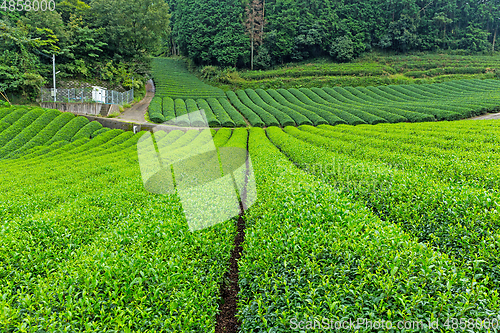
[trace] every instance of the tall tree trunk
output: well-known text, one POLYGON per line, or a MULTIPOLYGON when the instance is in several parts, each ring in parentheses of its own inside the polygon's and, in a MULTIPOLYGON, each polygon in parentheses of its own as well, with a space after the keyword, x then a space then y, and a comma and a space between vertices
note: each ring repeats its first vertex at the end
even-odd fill
POLYGON ((253 70, 254 53, 254 41, 253 34, 252 32, 251 41, 251 70, 253 70))
POLYGON ((263 35, 264 24, 265 18, 265 0, 263 0, 262 14, 262 18, 261 31, 263 35))
POLYGON ((251 33, 251 70, 253 70, 254 52, 254 43, 255 25, 255 8, 252 8, 252 14, 251 33))
POLYGON ((445 47, 446 31, 446 22, 444 25, 443 41, 443 50, 445 47))
POLYGON ((494 36, 493 39, 492 48, 492 52, 496 51, 495 50, 495 46, 497 33, 497 28, 495 28, 494 36))

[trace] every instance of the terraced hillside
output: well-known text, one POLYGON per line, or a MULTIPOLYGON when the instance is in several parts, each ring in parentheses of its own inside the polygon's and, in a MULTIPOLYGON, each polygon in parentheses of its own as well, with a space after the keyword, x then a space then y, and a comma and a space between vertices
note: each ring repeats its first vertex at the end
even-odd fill
MULTIPOLYGON (((257 183, 257 203, 242 215, 246 229, 239 269, 238 319, 241 332, 275 331, 289 332, 313 319, 330 326, 339 321, 360 318, 390 321, 426 321, 438 312, 442 331, 453 332, 454 322, 445 323, 447 318, 464 317, 498 323, 500 310, 498 295, 500 280, 499 213, 500 191, 496 168, 500 161, 498 130, 500 125, 495 121, 461 121, 412 124, 345 125, 293 126, 212 131, 215 147, 246 147, 250 154, 257 183)), ((59 332, 146 331, 215 332, 223 296, 221 292, 238 228, 235 218, 191 234, 178 195, 155 195, 144 190, 136 147, 142 134, 100 128, 96 123, 60 111, 35 108, 0 108, 0 286, 2 313, 0 324, 1 332, 59 332)), ((198 130, 153 133, 159 146, 169 143, 178 151, 199 148, 198 130)))
POLYGON ((440 120, 454 120, 466 118, 482 114, 488 111, 497 113, 500 109, 500 82, 496 80, 460 80, 446 83, 424 85, 405 85, 370 87, 334 87, 267 90, 259 89, 255 90, 249 89, 226 93, 233 105, 248 119, 252 126, 282 126, 310 124, 316 125, 325 124, 333 125, 346 124, 350 125, 405 122, 422 122, 440 120))
POLYGON ((155 58, 152 63, 152 71, 156 89, 156 96, 162 97, 181 98, 185 99, 189 98, 198 99, 196 98, 224 97, 224 93, 221 89, 208 85, 201 81, 189 72, 184 61, 175 59, 163 58, 155 58))
POLYGON ((500 72, 500 61, 496 55, 477 55, 467 56, 444 54, 421 53, 413 55, 390 55, 371 52, 349 63, 336 63, 328 59, 311 59, 302 62, 286 64, 274 69, 264 70, 242 70, 228 78, 223 83, 215 82, 213 83, 225 90, 252 89, 270 89, 307 87, 308 88, 328 86, 371 86, 397 84, 407 84, 438 83, 451 80, 466 79, 497 79, 500 72))
MULTIPOLYGON (((149 109, 149 116, 152 121, 159 123, 170 120, 198 109, 204 109, 210 126, 215 127, 246 127, 245 119, 252 127, 316 125, 327 124, 331 125, 346 124, 351 125, 408 122, 423 122, 441 120, 458 120, 500 110, 500 83, 496 80, 458 80, 442 83, 430 84, 396 85, 373 87, 339 87, 275 89, 249 89, 226 92, 227 98, 185 99, 166 97, 155 97, 149 109)), ((182 126, 196 126, 193 120, 174 125, 182 126)))

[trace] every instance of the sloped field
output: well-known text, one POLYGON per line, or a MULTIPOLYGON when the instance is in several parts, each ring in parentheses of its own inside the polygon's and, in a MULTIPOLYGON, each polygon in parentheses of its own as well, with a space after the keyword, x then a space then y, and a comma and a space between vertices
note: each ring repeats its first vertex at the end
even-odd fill
MULTIPOLYGON (((247 123, 254 127, 316 125, 327 124, 331 125, 346 124, 354 125, 367 124, 411 122, 421 122, 462 119, 500 110, 500 83, 496 80, 460 80, 433 84, 396 85, 373 87, 339 87, 275 89, 249 89, 225 92, 227 99, 215 93, 209 97, 201 97, 205 94, 190 96, 191 87, 177 86, 177 94, 164 94, 160 92, 153 100, 149 109, 149 117, 154 122, 161 123, 197 109, 204 109, 211 127, 246 127, 247 123), (179 98, 184 92, 188 95, 179 98)), ((187 71, 180 74, 173 74, 167 79, 170 74, 157 78, 163 82, 181 80, 199 80, 187 71)), ((162 62, 175 61, 170 59, 157 59, 155 63, 158 67, 162 62)), ((177 125, 196 127, 193 121, 189 123, 177 125)))
MULTIPOLYGON (((240 295, 237 315, 243 332, 289 332, 316 319, 325 330, 341 320, 424 321, 439 319, 441 331, 456 331, 449 318, 469 318, 499 323, 498 287, 500 283, 499 190, 497 171, 500 160, 498 126, 496 121, 459 121, 415 124, 341 125, 293 126, 212 131, 215 146, 248 147, 257 181, 257 202, 243 216, 246 227, 242 256, 238 264, 240 295)), ((15 107, 0 109, 0 280, 1 308, 0 331, 95 332, 109 331, 174 332, 214 332, 222 297, 221 291, 236 233, 236 218, 206 229, 190 233, 178 195, 155 195, 144 190, 136 147, 143 134, 105 129, 83 118, 51 110, 15 107)), ((198 149, 198 130, 155 132, 158 146, 169 143, 175 156, 176 151, 198 149)), ((185 102, 186 110, 195 105, 185 102)), ((373 331, 363 326, 358 331, 373 331)))
POLYGON ((156 89, 156 96, 162 97, 181 98, 185 99, 190 98, 195 99, 199 98, 224 97, 224 93, 221 89, 205 84, 189 72, 184 61, 180 60, 164 58, 157 58, 153 60, 152 67, 153 77, 156 89))

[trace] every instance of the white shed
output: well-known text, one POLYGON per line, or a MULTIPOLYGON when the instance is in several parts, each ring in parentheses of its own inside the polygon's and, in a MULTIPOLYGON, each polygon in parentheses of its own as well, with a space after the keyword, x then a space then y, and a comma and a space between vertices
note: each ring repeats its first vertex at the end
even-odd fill
POLYGON ((106 89, 101 87, 96 86, 92 86, 92 99, 96 102, 101 103, 105 103, 106 101, 106 89))

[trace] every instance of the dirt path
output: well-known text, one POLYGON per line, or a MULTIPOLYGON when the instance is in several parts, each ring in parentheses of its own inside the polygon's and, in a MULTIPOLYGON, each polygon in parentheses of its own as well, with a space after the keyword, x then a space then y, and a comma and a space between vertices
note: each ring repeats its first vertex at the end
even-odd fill
POLYGON ((488 114, 476 117, 470 118, 468 119, 473 120, 487 120, 496 119, 500 119, 500 113, 496 113, 492 114, 488 114))
POLYGON ((147 123, 144 117, 145 113, 146 113, 150 103, 154 96, 154 86, 151 80, 146 84, 146 96, 139 102, 128 109, 120 115, 115 118, 128 121, 132 121, 140 123, 147 123))

